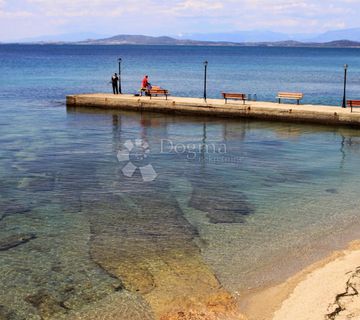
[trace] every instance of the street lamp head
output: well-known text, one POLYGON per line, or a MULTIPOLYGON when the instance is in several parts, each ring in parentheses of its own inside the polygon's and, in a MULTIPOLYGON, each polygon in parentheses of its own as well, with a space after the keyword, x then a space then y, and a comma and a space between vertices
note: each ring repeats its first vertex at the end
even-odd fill
POLYGON ((120 59, 119 57, 118 62, 121 63, 122 61, 121 57, 120 59))
POLYGON ((208 61, 204 61, 204 65, 207 66, 208 65, 208 61))
POLYGON ((348 64, 345 64, 344 67, 345 70, 348 69, 348 64))

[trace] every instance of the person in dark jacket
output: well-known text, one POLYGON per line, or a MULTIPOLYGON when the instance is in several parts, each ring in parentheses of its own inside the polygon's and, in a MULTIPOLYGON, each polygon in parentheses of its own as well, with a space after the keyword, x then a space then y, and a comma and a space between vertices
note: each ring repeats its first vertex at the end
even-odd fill
POLYGON ((119 79, 117 73, 115 73, 112 77, 111 79, 113 91, 114 94, 119 94, 118 83, 119 79))

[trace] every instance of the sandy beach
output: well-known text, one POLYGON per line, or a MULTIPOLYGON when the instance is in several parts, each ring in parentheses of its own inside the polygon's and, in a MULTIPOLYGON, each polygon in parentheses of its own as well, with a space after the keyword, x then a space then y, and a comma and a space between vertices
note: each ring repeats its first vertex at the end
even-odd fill
POLYGON ((329 319, 333 320, 346 319, 360 319, 360 299, 358 294, 360 286, 360 241, 353 241, 346 250, 335 252, 325 259, 314 264, 290 278, 285 282, 277 286, 268 288, 260 292, 253 293, 245 299, 243 306, 243 310, 250 320, 287 320, 291 319, 302 320, 320 320, 329 319))

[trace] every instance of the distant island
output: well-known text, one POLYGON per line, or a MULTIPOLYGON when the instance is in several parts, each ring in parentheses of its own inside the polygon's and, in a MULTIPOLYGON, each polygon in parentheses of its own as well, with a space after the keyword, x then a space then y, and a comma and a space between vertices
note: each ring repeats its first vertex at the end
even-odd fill
POLYGON ((204 41, 185 39, 178 39, 167 36, 162 36, 158 37, 141 35, 118 35, 101 39, 89 39, 81 41, 43 41, 27 42, 27 44, 55 44, 92 45, 160 45, 183 46, 233 46, 252 47, 256 46, 269 47, 307 47, 330 48, 360 48, 360 42, 348 40, 340 40, 325 42, 307 42, 289 40, 285 41, 250 42, 211 41, 204 41))
POLYGON ((94 45, 184 45, 207 46, 256 46, 279 47, 349 47, 360 48, 360 42, 345 40, 332 41, 323 43, 317 42, 284 41, 262 42, 239 42, 217 41, 203 41, 183 39, 178 39, 166 36, 156 37, 140 35, 117 35, 109 38, 92 40, 88 40, 77 42, 77 44, 94 45))

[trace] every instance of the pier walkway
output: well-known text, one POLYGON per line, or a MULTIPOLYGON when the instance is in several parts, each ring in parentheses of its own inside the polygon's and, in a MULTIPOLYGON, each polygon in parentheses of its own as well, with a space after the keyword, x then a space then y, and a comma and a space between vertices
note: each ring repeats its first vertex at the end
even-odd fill
POLYGON ((171 97, 167 100, 162 97, 154 97, 151 99, 145 96, 141 97, 123 94, 125 95, 100 94, 84 94, 67 96, 66 101, 68 106, 83 107, 90 107, 108 109, 143 111, 160 112, 164 113, 183 114, 238 118, 247 118, 282 121, 291 121, 307 123, 316 123, 338 125, 347 125, 360 127, 360 108, 351 113, 349 108, 344 108, 333 106, 311 105, 281 104, 269 102, 255 101, 247 101, 244 106, 242 102, 234 101, 229 101, 226 105, 223 99, 208 99, 207 102, 199 98, 171 97))

